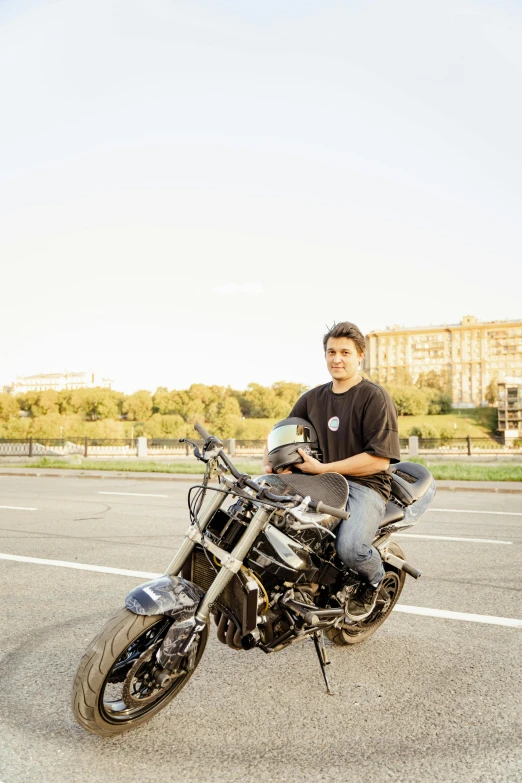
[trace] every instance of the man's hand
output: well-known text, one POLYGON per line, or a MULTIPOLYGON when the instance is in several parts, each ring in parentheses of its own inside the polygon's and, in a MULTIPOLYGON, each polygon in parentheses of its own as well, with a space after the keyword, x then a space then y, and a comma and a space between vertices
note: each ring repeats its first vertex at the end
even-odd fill
POLYGON ((303 459, 303 462, 294 466, 304 473, 309 474, 318 474, 322 473, 324 469, 324 465, 316 459, 307 454, 306 452, 301 449, 298 449, 298 452, 303 459))

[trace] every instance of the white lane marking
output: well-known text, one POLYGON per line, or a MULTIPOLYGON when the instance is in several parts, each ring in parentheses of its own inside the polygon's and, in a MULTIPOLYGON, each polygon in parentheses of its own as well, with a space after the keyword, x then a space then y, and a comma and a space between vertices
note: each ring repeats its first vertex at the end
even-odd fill
MULTIPOLYGON (((498 625, 510 627, 522 627, 522 620, 510 618, 505 618, 486 615, 481 615, 403 605, 395 605, 394 611, 432 617, 498 625)), ((149 579, 158 578, 164 574, 137 571, 62 561, 51 560, 0 553, 0 559, 31 563, 42 565, 48 565, 97 572, 129 576, 144 577, 149 579)))
POLYGON ((518 627, 522 628, 522 620, 518 619, 498 617, 486 615, 481 615, 451 611, 403 605, 394 606, 394 611, 437 618, 448 619, 512 627, 518 627))
POLYGON ((34 511, 38 510, 37 508, 27 507, 16 507, 12 506, 0 505, 0 509, 21 510, 30 511, 34 511))
POLYGON ((492 539, 472 538, 460 537, 414 534, 398 534, 394 533, 393 535, 397 537, 437 540, 442 540, 462 542, 485 543, 508 545, 514 544, 512 543, 514 542, 501 540, 492 539))
POLYGON ((167 498, 170 496, 163 494, 137 493, 117 492, 99 491, 98 494, 105 495, 120 495, 127 496, 148 497, 152 497, 167 498))
POLYGON ((487 515, 497 515, 518 516, 522 516, 522 512, 513 512, 491 511, 459 509, 432 508, 431 508, 426 512, 440 512, 461 513, 465 513, 487 515))
POLYGON ((22 556, 0 553, 0 559, 34 564, 54 566, 89 571, 129 576, 144 577, 149 579, 161 576, 161 574, 99 566, 94 565, 63 561, 37 558, 22 556))

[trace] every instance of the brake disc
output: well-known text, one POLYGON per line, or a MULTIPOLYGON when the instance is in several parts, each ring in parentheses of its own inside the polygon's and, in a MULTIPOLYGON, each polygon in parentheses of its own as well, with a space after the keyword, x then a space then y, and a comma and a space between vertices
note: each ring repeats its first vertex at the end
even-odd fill
POLYGON ((131 709, 145 706, 158 699, 172 684, 173 680, 186 672, 182 671, 173 673, 163 686, 159 685, 154 678, 155 663, 148 665, 152 660, 155 653, 162 640, 158 640, 155 644, 143 652, 130 668, 124 681, 122 689, 122 698, 126 706, 131 709))

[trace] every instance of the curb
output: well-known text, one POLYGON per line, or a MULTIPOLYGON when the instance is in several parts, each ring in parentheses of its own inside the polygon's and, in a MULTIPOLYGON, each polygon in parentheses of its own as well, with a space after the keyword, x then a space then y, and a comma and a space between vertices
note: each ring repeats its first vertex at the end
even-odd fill
POLYGON ((488 493, 509 494, 522 494, 522 486, 520 489, 514 488, 483 487, 476 487, 456 486, 458 487, 442 485, 442 479, 440 482, 436 482, 437 490, 439 491, 462 492, 488 493))
MULTIPOLYGON (((58 478, 68 478, 101 480, 122 479, 136 481, 149 481, 200 482, 204 474, 188 474, 142 473, 107 471, 92 471, 70 470, 64 469, 60 472, 43 471, 36 469, 31 472, 20 470, 8 470, 0 468, 0 476, 15 477, 58 478)), ((479 482, 470 482, 475 486, 468 486, 449 480, 441 480, 436 482, 438 491, 487 493, 508 494, 522 494, 522 481, 520 487, 506 486, 508 487, 499 486, 500 482, 479 482)), ((515 482, 505 482, 509 484, 515 482)))

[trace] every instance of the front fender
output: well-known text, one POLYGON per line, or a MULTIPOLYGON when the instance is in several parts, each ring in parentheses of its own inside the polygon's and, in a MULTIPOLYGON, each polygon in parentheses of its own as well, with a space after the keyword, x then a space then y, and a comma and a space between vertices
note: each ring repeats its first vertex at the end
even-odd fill
POLYGON ((139 615, 163 615, 172 617, 179 621, 185 620, 193 617, 204 592, 199 586, 190 581, 180 577, 166 575, 159 578, 140 585, 129 592, 125 599, 125 606, 131 611, 139 615))

